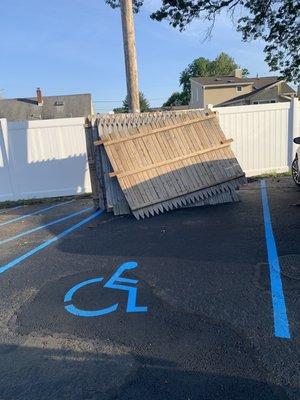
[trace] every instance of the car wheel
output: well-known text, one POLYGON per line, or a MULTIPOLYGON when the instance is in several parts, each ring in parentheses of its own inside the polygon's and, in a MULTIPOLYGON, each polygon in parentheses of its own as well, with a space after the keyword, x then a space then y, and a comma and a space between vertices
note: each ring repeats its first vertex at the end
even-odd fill
POLYGON ((292 165, 292 176, 295 183, 300 186, 300 176, 298 162, 298 158, 296 157, 293 162, 292 165))

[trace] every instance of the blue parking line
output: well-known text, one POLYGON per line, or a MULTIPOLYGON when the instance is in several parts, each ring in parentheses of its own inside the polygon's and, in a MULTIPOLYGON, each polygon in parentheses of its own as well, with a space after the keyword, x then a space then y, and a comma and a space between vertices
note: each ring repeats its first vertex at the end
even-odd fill
POLYGON ((26 214, 2 223, 0 223, 0 227, 17 221, 25 219, 29 217, 40 213, 45 212, 54 208, 62 206, 70 203, 75 201, 73 198, 72 200, 57 204, 41 209, 31 213, 30 214, 26 214))
POLYGON ((6 208, 0 211, 0 215, 1 214, 14 210, 24 207, 24 205, 22 205, 18 206, 9 208, 6 208))
POLYGON ((266 180, 260 180, 261 190, 261 195, 263 207, 263 212, 265 231, 270 277, 273 309, 274 325, 274 332, 276 337, 291 339, 285 301, 281 277, 280 265, 274 236, 272 226, 270 212, 268 202, 267 189, 266 180))
POLYGON ((0 273, 2 273, 14 267, 23 261, 42 250, 55 242, 69 234, 75 230, 76 230, 85 224, 89 222, 103 213, 103 212, 104 211, 100 210, 96 211, 88 217, 75 224, 63 231, 59 234, 46 241, 34 248, 19 257, 0 267, 0 273))
POLYGON ((29 234, 33 233, 46 228, 47 227, 60 223, 86 212, 91 210, 92 208, 93 207, 89 207, 79 211, 69 214, 68 215, 58 219, 52 221, 48 223, 26 231, 22 232, 21 233, 16 235, 0 241, 0 245, 4 244, 22 237, 29 234))

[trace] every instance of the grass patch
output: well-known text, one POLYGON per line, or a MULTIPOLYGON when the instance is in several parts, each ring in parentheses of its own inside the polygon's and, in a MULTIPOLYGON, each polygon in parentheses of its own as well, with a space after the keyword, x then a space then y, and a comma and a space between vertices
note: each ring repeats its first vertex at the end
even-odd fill
POLYGON ((274 171, 275 172, 271 172, 255 176, 254 176, 247 178, 248 182, 253 182, 266 178, 277 178, 275 179, 282 177, 291 177, 291 171, 284 172, 282 173, 278 173, 274 171))

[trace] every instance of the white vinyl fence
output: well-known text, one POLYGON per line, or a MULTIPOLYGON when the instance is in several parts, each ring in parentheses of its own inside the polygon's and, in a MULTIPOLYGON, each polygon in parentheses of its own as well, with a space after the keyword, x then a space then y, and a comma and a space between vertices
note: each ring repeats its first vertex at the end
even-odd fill
POLYGON ((212 108, 218 113, 220 124, 227 138, 233 138, 232 148, 236 156, 247 176, 252 176, 270 172, 286 172, 290 168, 295 152, 296 145, 293 144, 293 137, 300 136, 300 101, 295 97, 290 104, 289 102, 282 103, 227 107, 212 108))
MULTIPOLYGON (((0 201, 62 196, 91 192, 90 180, 86 152, 84 118, 70 118, 65 119, 29 121, 18 123, 7 123, 5 119, 0 119, 0 201)), ((300 101, 296 98, 290 103, 284 103, 216 108, 213 109, 218 112, 220 123, 227 137, 234 140, 232 148, 247 176, 257 175, 269 172, 283 172, 288 170, 294 156, 296 146, 292 142, 293 137, 300 136, 300 101)))
POLYGON ((25 199, 62 196, 80 194, 91 191, 89 172, 86 153, 84 118, 71 118, 67 119, 43 120, 9 123, 4 119, 0 119, 0 201, 25 199))

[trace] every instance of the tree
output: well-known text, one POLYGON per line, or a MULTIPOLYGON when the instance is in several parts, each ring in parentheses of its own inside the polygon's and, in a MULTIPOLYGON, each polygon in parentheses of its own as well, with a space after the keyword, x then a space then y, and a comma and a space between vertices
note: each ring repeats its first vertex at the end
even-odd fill
MULTIPOLYGON (((139 92, 140 108, 141 112, 144 112, 149 110, 150 108, 149 102, 148 101, 142 92, 139 92)), ((121 108, 115 108, 114 111, 116 113, 129 113, 129 108, 128 95, 127 95, 123 102, 123 107, 121 108)))
MULTIPOLYGON (((262 39, 266 44, 264 50, 266 55, 265 60, 273 72, 279 70, 282 75, 289 81, 299 82, 300 78, 300 25, 299 21, 300 11, 300 0, 215 0, 211 1, 203 0, 191 0, 187 1, 177 0, 162 0, 162 5, 159 10, 152 14, 151 18, 159 21, 166 20, 174 27, 183 30, 195 19, 200 18, 211 22, 210 30, 212 29, 217 15, 226 10, 234 20, 237 14, 236 29, 242 33, 242 37, 244 41, 252 39, 262 39)), ((134 0, 135 11, 138 11, 144 0, 134 0)), ((119 0, 105 0, 114 7, 118 6, 119 0)))
POLYGON ((185 102, 187 101, 186 100, 183 92, 174 92, 169 98, 163 105, 163 107, 176 106, 184 104, 189 104, 185 102))
MULTIPOLYGON (((140 8, 143 4, 144 0, 133 0, 133 6, 134 12, 138 12, 140 8)), ((112 8, 116 8, 120 7, 120 0, 105 0, 107 4, 109 4, 112 8)))
MULTIPOLYGON (((212 60, 202 57, 196 59, 183 70, 180 75, 179 82, 182 87, 182 93, 177 92, 173 93, 164 105, 168 106, 175 105, 185 105, 189 104, 191 87, 190 82, 190 78, 200 76, 233 75, 235 69, 239 67, 234 60, 234 59, 225 53, 221 53, 216 59, 212 60)), ((244 76, 248 74, 248 70, 243 68, 243 74, 244 76)))
MULTIPOLYGON (((216 76, 229 75, 233 74, 235 69, 240 67, 236 63, 233 58, 226 54, 227 53, 222 52, 216 59, 211 61, 203 57, 197 58, 181 73, 179 81, 183 88, 183 92, 186 92, 186 97, 190 98, 190 78, 200 76, 216 76)), ((247 69, 243 69, 243 75, 245 76, 249 73, 247 69)))

